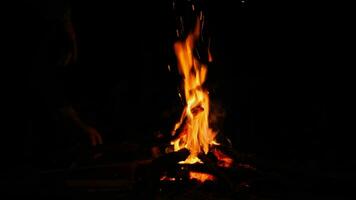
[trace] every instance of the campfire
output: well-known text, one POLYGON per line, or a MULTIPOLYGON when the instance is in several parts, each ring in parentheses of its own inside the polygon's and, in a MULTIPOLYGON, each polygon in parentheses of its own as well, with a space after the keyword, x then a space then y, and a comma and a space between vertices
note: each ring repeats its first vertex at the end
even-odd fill
MULTIPOLYGON (((178 62, 178 66, 179 72, 183 79, 184 97, 186 105, 181 115, 180 120, 176 123, 172 133, 173 139, 171 142, 175 152, 185 149, 189 150, 189 155, 185 160, 179 161, 179 164, 205 164, 199 157, 199 155, 203 154, 207 155, 211 151, 217 159, 220 166, 225 167, 231 167, 233 160, 214 147, 220 145, 216 140, 217 133, 212 130, 209 126, 209 117, 210 103, 208 90, 203 87, 207 77, 207 65, 200 62, 198 58, 194 55, 196 51, 195 47, 200 38, 202 20, 198 18, 193 31, 189 33, 185 40, 175 42, 174 47, 175 52, 178 62)), ((214 180, 213 176, 208 174, 190 171, 188 176, 192 179, 196 179, 202 182, 209 180, 214 180)), ((209 50, 208 51, 209 61, 212 62, 212 57, 209 50)))
MULTIPOLYGON (((168 146, 165 151, 168 157, 171 155, 179 155, 177 158, 172 160, 173 170, 164 171, 159 179, 162 181, 180 181, 184 179, 189 180, 194 180, 200 183, 217 180, 219 168, 230 168, 234 167, 234 159, 222 150, 225 148, 218 140, 218 131, 212 129, 209 123, 210 106, 209 92, 205 85, 207 79, 208 69, 208 64, 213 61, 209 45, 204 45, 208 48, 196 48, 203 43, 202 34, 202 28, 204 25, 204 16, 201 10, 196 18, 192 29, 187 34, 173 44, 179 73, 182 78, 182 88, 183 94, 178 93, 184 104, 184 108, 179 119, 175 124, 171 133, 171 138, 168 146), (207 55, 204 61, 200 55, 207 55)), ((182 36, 182 34, 177 30, 177 36, 182 36)), ((196 9, 192 6, 193 11, 196 9)))
MULTIPOLYGON (((214 61, 210 49, 210 41, 203 37, 204 29, 206 21, 202 11, 198 11, 198 9, 192 4, 193 17, 187 20, 194 22, 191 29, 184 28, 183 22, 183 18, 179 16, 180 25, 177 31, 178 40, 172 44, 174 51, 177 63, 178 72, 181 77, 181 88, 178 94, 183 103, 183 107, 179 117, 172 127, 171 133, 162 134, 158 134, 157 137, 160 141, 160 147, 154 147, 152 152, 155 158, 152 162, 149 167, 144 167, 138 171, 137 177, 145 177, 146 180, 139 181, 140 188, 144 188, 148 193, 152 193, 166 191, 170 193, 173 191, 183 194, 188 191, 197 187, 213 186, 212 190, 231 194, 242 188, 249 188, 249 177, 255 169, 252 165, 244 162, 246 157, 236 152, 232 147, 230 140, 214 127, 211 119, 214 115, 208 89, 206 82, 208 77, 208 65, 214 61)), ((168 65, 169 72, 174 65, 168 65)))

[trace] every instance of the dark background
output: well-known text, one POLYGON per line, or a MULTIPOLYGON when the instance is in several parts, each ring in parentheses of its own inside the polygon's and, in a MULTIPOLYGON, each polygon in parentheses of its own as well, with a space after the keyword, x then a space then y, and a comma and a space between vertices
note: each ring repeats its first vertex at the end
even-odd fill
MULTIPOLYGON (((256 154, 261 168, 273 168, 295 176, 307 174, 318 180, 331 177, 338 181, 348 181, 354 177, 353 168, 356 162, 352 150, 353 142, 346 115, 349 109, 348 97, 349 74, 344 69, 347 64, 347 27, 347 11, 340 13, 338 3, 295 1, 249 1, 243 3, 236 1, 204 1, 209 33, 212 39, 212 52, 214 60, 208 69, 208 85, 214 106, 221 108, 224 116, 219 123, 220 132, 231 139, 234 147, 238 151, 256 154)), ((149 147, 153 142, 153 133, 157 131, 167 132, 179 113, 181 103, 177 94, 180 79, 174 65, 175 59, 172 47, 175 37, 176 23, 171 1, 96 1, 91 3, 67 2, 56 1, 27 4, 17 11, 25 15, 19 19, 21 52, 15 55, 23 55, 26 66, 24 70, 31 89, 20 89, 17 107, 21 113, 25 113, 24 121, 28 132, 15 133, 15 139, 9 140, 14 153, 9 160, 19 155, 23 156, 27 163, 33 163, 39 154, 35 149, 48 141, 40 136, 57 132, 75 132, 75 128, 60 124, 66 119, 53 122, 52 111, 62 102, 71 102, 85 121, 94 126, 102 133, 105 145, 128 141, 149 147), (66 43, 51 39, 62 33, 56 24, 67 4, 72 7, 72 19, 76 31, 79 55, 77 64, 61 69, 51 68, 52 58, 59 46, 66 43), (168 63, 173 67, 172 73, 167 68, 168 63)), ((59 142, 54 149, 58 151, 64 143, 59 142)), ((19 166, 23 166, 22 159, 16 159, 19 166)))

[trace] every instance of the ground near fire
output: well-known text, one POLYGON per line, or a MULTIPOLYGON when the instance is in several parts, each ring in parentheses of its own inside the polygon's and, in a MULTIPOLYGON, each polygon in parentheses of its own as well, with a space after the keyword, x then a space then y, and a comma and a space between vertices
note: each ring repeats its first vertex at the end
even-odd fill
POLYGON ((234 1, 190 0, 129 1, 99 1, 87 2, 56 0, 57 1, 18 4, 16 23, 15 57, 21 62, 13 79, 12 91, 11 110, 7 118, 12 120, 9 133, 4 133, 4 154, 0 179, 1 195, 42 196, 87 199, 280 199, 353 199, 349 192, 354 186, 356 160, 351 150, 353 145, 344 112, 349 109, 344 91, 349 80, 341 68, 348 63, 342 45, 346 40, 343 15, 338 14, 338 4, 297 1, 279 2, 244 0, 234 1))

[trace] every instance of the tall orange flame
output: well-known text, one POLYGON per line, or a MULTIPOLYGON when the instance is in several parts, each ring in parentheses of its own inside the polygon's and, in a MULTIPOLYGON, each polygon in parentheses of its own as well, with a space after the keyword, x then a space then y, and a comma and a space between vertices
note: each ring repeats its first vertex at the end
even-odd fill
MULTIPOLYGON (((184 148, 189 150, 190 154, 186 160, 179 163, 193 164, 198 162, 202 163, 198 156, 201 152, 208 153, 210 144, 216 144, 214 140, 216 134, 209 127, 208 119, 209 115, 209 100, 208 91, 203 89, 203 85, 206 79, 207 71, 207 66, 199 62, 199 60, 194 56, 195 45, 200 36, 200 22, 198 18, 194 31, 190 33, 184 41, 179 41, 174 44, 174 48, 178 63, 179 71, 183 78, 184 82, 184 90, 186 105, 184 109, 179 122, 174 127, 173 135, 178 134, 178 138, 171 142, 174 146, 174 152, 184 148)), ((209 53, 209 60, 211 59, 210 50, 209 53)))

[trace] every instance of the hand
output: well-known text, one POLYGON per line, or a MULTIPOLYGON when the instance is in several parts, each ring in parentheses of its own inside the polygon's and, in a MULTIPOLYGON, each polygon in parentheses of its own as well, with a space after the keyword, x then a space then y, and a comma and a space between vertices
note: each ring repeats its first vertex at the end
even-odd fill
POLYGON ((97 146, 95 145, 101 144, 103 143, 102 138, 100 134, 95 128, 91 127, 87 127, 86 129, 86 133, 89 135, 90 141, 92 146, 97 146))

